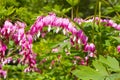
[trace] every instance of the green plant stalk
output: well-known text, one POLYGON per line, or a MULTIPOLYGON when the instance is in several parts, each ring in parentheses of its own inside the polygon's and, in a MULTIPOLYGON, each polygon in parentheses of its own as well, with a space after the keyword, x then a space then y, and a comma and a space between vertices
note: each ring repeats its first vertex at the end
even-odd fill
POLYGON ((73 17, 74 13, 73 7, 72 5, 71 13, 71 17, 72 21, 73 19, 74 15, 73 17))
POLYGON ((101 53, 102 55, 102 38, 101 25, 100 21, 101 17, 101 1, 99 0, 99 26, 98 24, 99 28, 99 37, 100 41, 98 42, 99 44, 99 50, 98 50, 100 55, 101 53))
POLYGON ((100 24, 101 14, 101 1, 99 1, 99 28, 101 29, 100 25, 101 23, 100 24))
POLYGON ((94 29, 95 25, 95 19, 97 10, 98 1, 96 1, 96 3, 95 7, 96 5, 93 18, 94 20, 93 20, 92 33, 92 43, 94 43, 94 33, 95 33, 94 29))
POLYGON ((76 17, 78 17, 78 14, 79 6, 77 6, 76 11, 76 17))

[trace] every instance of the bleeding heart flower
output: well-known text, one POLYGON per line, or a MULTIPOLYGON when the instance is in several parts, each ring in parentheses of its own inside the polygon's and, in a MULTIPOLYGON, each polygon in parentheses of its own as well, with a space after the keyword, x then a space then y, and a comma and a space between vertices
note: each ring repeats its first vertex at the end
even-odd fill
POLYGON ((120 54, 120 45, 117 46, 117 50, 120 54))

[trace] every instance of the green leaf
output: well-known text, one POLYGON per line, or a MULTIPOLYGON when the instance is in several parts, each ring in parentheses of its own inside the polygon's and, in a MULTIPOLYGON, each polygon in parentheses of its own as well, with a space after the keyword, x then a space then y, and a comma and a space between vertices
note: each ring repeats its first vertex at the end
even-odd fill
POLYGON ((120 37, 111 37, 117 40, 119 44, 120 42, 120 37))
POLYGON ((9 45, 12 46, 14 45, 14 42, 13 41, 9 41, 9 45))
POLYGON ((16 9, 12 7, 9 7, 7 12, 7 16, 9 16, 14 13, 16 9))
POLYGON ((105 64, 111 68, 112 68, 112 71, 120 71, 119 63, 115 58, 108 56, 107 59, 102 56, 99 56, 99 61, 105 64))
POLYGON ((106 70, 105 66, 103 66, 103 64, 96 60, 94 62, 93 60, 93 64, 92 62, 93 66, 97 69, 95 70, 98 71, 100 73, 106 75, 104 76, 108 76, 108 72, 106 70))
POLYGON ((72 6, 76 6, 80 1, 81 0, 65 0, 72 6))
POLYGON ((113 57, 108 56, 107 59, 108 60, 110 64, 109 65, 110 67, 117 71, 120 71, 119 62, 113 57))
POLYGON ((110 46, 110 40, 105 40, 105 44, 106 46, 110 46))
POLYGON ((112 80, 120 80, 120 73, 117 73, 110 75, 109 79, 112 80))
POLYGON ((71 7, 66 9, 64 8, 62 11, 62 13, 66 13, 70 11, 72 8, 71 7))
POLYGON ((115 11, 120 12, 120 5, 115 5, 117 6, 114 6, 115 11))
POLYGON ((107 7, 105 11, 104 12, 105 16, 106 15, 110 14, 114 12, 114 9, 110 8, 112 7, 107 7))
POLYGON ((107 56, 107 58, 104 58, 104 57, 100 55, 98 60, 94 60, 92 63, 93 67, 91 68, 88 66, 80 66, 79 69, 77 69, 73 71, 72 70, 73 75, 74 75, 80 79, 85 80, 92 80, 90 79, 95 80, 119 80, 120 78, 120 74, 119 70, 120 72, 119 62, 113 57, 107 56))
POLYGON ((102 74, 101 74, 95 70, 89 67, 85 66, 80 66, 80 69, 79 70, 75 70, 71 72, 75 75, 80 79, 85 80, 91 80, 89 79, 98 80, 104 80, 105 76, 102 74))

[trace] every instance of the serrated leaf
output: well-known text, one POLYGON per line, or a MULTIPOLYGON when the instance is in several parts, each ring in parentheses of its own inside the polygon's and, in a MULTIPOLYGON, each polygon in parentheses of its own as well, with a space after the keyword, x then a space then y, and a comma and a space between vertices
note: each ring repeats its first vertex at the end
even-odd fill
POLYGON ((105 64, 111 68, 112 68, 112 71, 120 71, 119 64, 119 63, 115 58, 108 56, 107 59, 102 56, 99 56, 99 61, 105 64))
POLYGON ((80 66, 80 70, 75 70, 71 72, 80 79, 87 80, 93 79, 94 80, 104 80, 105 76, 103 75, 91 68, 86 66, 80 66))
POLYGON ((105 64, 109 64, 109 61, 108 63, 107 59, 100 55, 99 57, 99 61, 105 64))
POLYGON ((103 67, 103 64, 96 60, 94 62, 93 60, 93 64, 92 62, 93 66, 96 68, 96 72, 97 71, 105 76, 108 76, 108 73, 105 67, 104 65, 103 67))
POLYGON ((109 62, 109 66, 115 70, 115 71, 119 71, 120 70, 119 63, 114 57, 112 57, 108 56, 107 59, 109 62))

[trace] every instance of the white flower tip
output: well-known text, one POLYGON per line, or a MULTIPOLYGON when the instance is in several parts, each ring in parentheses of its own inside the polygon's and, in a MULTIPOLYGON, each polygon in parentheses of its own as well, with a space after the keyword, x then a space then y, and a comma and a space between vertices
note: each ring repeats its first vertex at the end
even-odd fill
POLYGON ((63 29, 63 33, 65 36, 66 32, 66 31, 67 30, 63 29))
POLYGON ((48 31, 49 33, 51 29, 51 25, 48 25, 48 31))
POLYGON ((76 36, 74 36, 73 39, 74 42, 76 40, 76 36))
POLYGON ((79 38, 78 41, 79 45, 81 42, 81 40, 79 38))
POLYGON ((37 35, 38 39, 39 38, 41 34, 40 31, 39 31, 37 35))
POLYGON ((56 33, 58 33, 60 29, 61 28, 57 27, 56 33))

